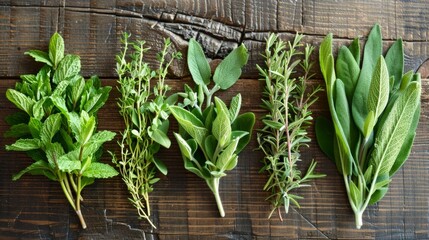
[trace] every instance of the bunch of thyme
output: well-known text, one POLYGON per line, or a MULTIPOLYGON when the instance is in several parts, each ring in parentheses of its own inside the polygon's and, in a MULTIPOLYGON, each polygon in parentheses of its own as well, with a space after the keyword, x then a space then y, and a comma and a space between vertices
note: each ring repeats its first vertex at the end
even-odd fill
POLYGON ((169 148, 171 143, 167 135, 169 124, 168 118, 170 114, 169 106, 174 104, 177 100, 177 93, 167 97, 167 93, 171 88, 164 82, 169 68, 174 59, 181 59, 181 52, 169 53, 171 43, 170 39, 165 39, 163 49, 157 56, 159 64, 158 70, 151 70, 149 64, 143 61, 144 54, 150 49, 144 47, 145 41, 128 42, 129 34, 125 33, 122 38, 123 48, 120 54, 116 56, 118 79, 118 89, 121 94, 118 105, 126 127, 122 133, 122 140, 118 143, 121 149, 120 159, 114 156, 113 162, 117 165, 131 195, 130 200, 137 210, 140 217, 146 219, 156 229, 150 218, 151 212, 150 208, 149 193, 153 191, 153 185, 160 180, 156 176, 156 168, 166 176, 167 169, 163 162, 155 157, 161 146, 169 148), (155 87, 151 85, 151 81, 156 81, 155 87), (169 54, 171 59, 166 61, 169 54))
POLYGON ((302 35, 297 34, 293 41, 284 42, 272 33, 266 41, 265 58, 266 67, 257 67, 265 84, 261 106, 269 112, 262 119, 264 126, 257 135, 257 140, 259 144, 259 148, 265 155, 263 161, 264 167, 260 170, 268 172, 269 178, 263 189, 272 193, 267 199, 272 205, 272 210, 268 218, 277 210, 281 221, 282 219, 280 207, 284 206, 286 214, 292 201, 299 208, 298 200, 303 197, 291 193, 292 190, 309 185, 305 184, 312 179, 323 177, 326 175, 313 173, 317 163, 312 161, 304 177, 296 164, 301 161, 300 148, 307 145, 310 139, 307 135, 307 129, 311 124, 312 117, 309 108, 317 99, 316 93, 322 90, 319 86, 307 90, 307 82, 312 76, 310 72, 312 65, 310 61, 310 56, 314 49, 312 45, 305 45, 304 52, 300 52, 302 35), (291 76, 299 66, 305 74, 296 78, 291 76), (304 54, 303 61, 294 58, 304 54))

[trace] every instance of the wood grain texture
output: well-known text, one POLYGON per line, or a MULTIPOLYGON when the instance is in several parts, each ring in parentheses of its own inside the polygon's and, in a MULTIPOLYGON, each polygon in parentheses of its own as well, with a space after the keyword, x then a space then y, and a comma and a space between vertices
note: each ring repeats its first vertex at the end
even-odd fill
MULTIPOLYGON (((338 1, 294 0, 290 1, 260 0, 204 0, 200 1, 180 0, 173 1, 163 0, 103 0, 74 1, 58 0, 36 1, 0 1, 0 110, 3 117, 16 110, 4 97, 6 89, 13 87, 20 74, 35 72, 41 66, 22 53, 31 49, 47 49, 49 39, 53 32, 59 31, 65 39, 67 52, 81 55, 84 76, 96 74, 102 77, 104 84, 115 86, 114 56, 120 49, 119 39, 123 31, 131 32, 134 38, 144 39, 152 49, 146 56, 147 61, 155 65, 155 53, 160 49, 163 37, 170 37, 176 50, 182 51, 186 57, 187 41, 193 37, 203 44, 204 51, 213 60, 221 59, 235 47, 243 42, 249 50, 250 58, 239 81, 229 92, 223 92, 218 95, 227 101, 239 91, 243 97, 243 111, 254 111, 259 119, 264 113, 260 107, 261 90, 255 64, 263 64, 260 54, 264 46, 264 40, 272 30, 280 33, 281 39, 292 39, 296 31, 303 33, 305 42, 318 45, 329 31, 335 34, 334 48, 351 41, 353 37, 366 35, 375 22, 381 23, 386 46, 399 37, 405 39, 406 69, 419 70, 423 75, 422 112, 416 140, 409 160, 393 179, 388 193, 382 201, 365 212, 363 229, 355 231, 353 214, 349 206, 342 180, 333 164, 320 151, 314 141, 303 153, 303 170, 313 158, 319 162, 317 171, 327 173, 327 177, 316 181, 311 186, 297 191, 305 197, 300 208, 293 207, 282 223, 276 217, 266 220, 271 206, 264 200, 269 194, 262 191, 267 176, 259 174, 261 153, 253 151, 256 147, 255 137, 241 155, 238 166, 221 180, 221 194, 226 212, 226 218, 220 218, 212 194, 201 179, 185 170, 175 140, 171 149, 162 151, 160 155, 169 168, 169 174, 160 178, 151 197, 154 222, 159 229, 151 229, 146 222, 138 220, 135 212, 128 200, 128 194, 120 178, 99 181, 85 190, 83 211, 88 224, 88 230, 81 230, 77 218, 64 197, 58 184, 37 176, 26 176, 16 182, 11 182, 11 175, 28 165, 29 159, 24 155, 0 150, 0 239, 398 239, 429 239, 429 143, 429 28, 427 22, 428 4, 424 1, 338 1)), ((100 128, 120 132, 123 126, 115 103, 118 93, 113 90, 109 101, 100 112, 100 128)), ((173 66, 169 82, 175 90, 181 90, 184 82, 191 83, 184 60, 173 66)), ((329 114, 325 95, 321 92, 319 102, 313 107, 314 117, 329 114)), ((0 136, 9 128, 4 121, 0 121, 0 136)), ((108 143, 104 148, 119 151, 115 143, 108 143)), ((11 143, 12 139, 0 138, 0 146, 11 143)), ((323 84, 319 74, 312 84, 323 84)), ((107 153, 103 158, 104 162, 111 162, 107 153)), ((314 139, 314 132, 310 130, 310 137, 314 139)), ((171 129, 178 130, 175 122, 171 129)))

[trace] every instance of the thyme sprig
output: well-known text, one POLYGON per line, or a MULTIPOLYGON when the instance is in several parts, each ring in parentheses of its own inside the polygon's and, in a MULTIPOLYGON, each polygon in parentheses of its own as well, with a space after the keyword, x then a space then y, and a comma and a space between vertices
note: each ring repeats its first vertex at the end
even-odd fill
POLYGON ((300 149, 306 145, 311 140, 307 135, 307 128, 311 125, 312 113, 309 108, 317 99, 316 93, 322 90, 319 86, 311 89, 307 89, 307 82, 314 75, 309 73, 313 64, 309 59, 315 47, 307 44, 301 53, 302 46, 301 41, 303 35, 296 35, 293 41, 285 42, 279 39, 277 35, 271 34, 266 42, 266 47, 264 56, 266 67, 257 66, 265 86, 263 94, 262 105, 268 112, 262 119, 264 126, 257 135, 260 150, 264 153, 265 157, 262 161, 264 165, 261 171, 267 171, 270 177, 264 187, 265 191, 271 191, 271 195, 266 199, 272 203, 272 210, 268 218, 277 210, 281 221, 282 217, 280 207, 284 206, 286 214, 292 201, 296 206, 300 206, 298 202, 303 197, 290 193, 295 189, 306 186, 309 181, 316 178, 324 177, 326 175, 314 173, 316 162, 312 161, 304 177, 296 164, 301 160, 300 149), (298 67, 302 68, 304 74, 296 78, 292 77, 298 67), (304 55, 304 60, 294 58, 304 55))
POLYGON ((149 195, 153 190, 153 185, 160 180, 156 175, 157 168, 162 174, 167 175, 167 169, 164 163, 155 157, 161 146, 169 148, 171 143, 167 135, 169 124, 168 118, 170 114, 169 106, 174 104, 177 100, 177 93, 167 97, 167 93, 171 88, 165 82, 169 67, 175 59, 181 59, 181 52, 168 53, 172 42, 165 38, 163 50, 156 56, 159 63, 158 69, 152 70, 148 63, 144 62, 144 54, 150 49, 145 47, 145 41, 128 42, 130 35, 126 33, 122 37, 123 49, 116 57, 118 78, 118 89, 121 94, 118 104, 125 126, 119 145, 121 149, 121 154, 119 158, 112 153, 114 160, 131 195, 130 200, 137 210, 140 217, 146 219, 156 229, 150 218, 151 214, 149 195), (169 60, 166 59, 170 55, 169 60))

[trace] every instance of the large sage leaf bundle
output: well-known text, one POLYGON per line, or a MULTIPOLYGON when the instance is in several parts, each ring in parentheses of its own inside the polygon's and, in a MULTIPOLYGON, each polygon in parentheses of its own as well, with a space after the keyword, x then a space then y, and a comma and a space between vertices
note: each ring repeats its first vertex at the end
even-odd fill
POLYGON ((110 165, 99 162, 102 152, 101 148, 104 142, 112 140, 116 134, 109 131, 96 132, 97 124, 97 112, 107 101, 111 87, 101 87, 100 80, 95 76, 86 81, 80 74, 81 64, 79 56, 64 53, 64 39, 56 32, 51 38, 48 53, 37 50, 26 52, 37 61, 45 64, 37 74, 21 75, 22 81, 17 83, 14 89, 8 89, 5 96, 22 111, 9 116, 7 120, 11 127, 6 136, 18 138, 16 142, 5 147, 7 150, 24 152, 35 161, 19 173, 13 176, 13 180, 18 180, 23 174, 44 175, 51 180, 59 182, 66 197, 80 219, 82 227, 87 228, 81 212, 81 193, 85 186, 92 184, 96 178, 107 178, 115 176, 119 173, 110 165))
POLYGON ((130 200, 136 209, 140 217, 145 219, 156 229, 150 218, 151 214, 149 195, 153 190, 153 185, 160 180, 156 176, 157 170, 166 175, 167 169, 164 163, 155 156, 162 146, 169 149, 171 143, 167 135, 169 127, 169 117, 170 113, 169 106, 177 102, 177 94, 167 95, 171 88, 165 82, 166 75, 173 60, 181 57, 180 53, 168 54, 171 47, 171 39, 165 39, 163 50, 158 54, 159 66, 156 70, 152 70, 148 63, 144 61, 144 54, 150 49, 145 47, 145 41, 129 42, 129 34, 124 33, 122 40, 123 46, 122 51, 116 56, 119 90, 121 96, 118 100, 118 104, 125 126, 121 140, 118 144, 121 150, 119 157, 112 153, 113 161, 117 166, 131 196, 130 200), (170 59, 166 60, 169 54, 170 59))
POLYGON ((272 210, 269 217, 277 210, 280 220, 282 220, 281 207, 288 213, 290 203, 300 206, 298 202, 302 197, 292 192, 300 187, 309 186, 307 183, 311 180, 325 176, 314 172, 317 163, 312 161, 307 171, 303 176, 297 165, 301 160, 301 148, 305 147, 310 140, 307 134, 307 129, 311 124, 312 114, 309 108, 317 99, 316 94, 322 89, 318 86, 311 89, 307 88, 308 81, 312 76, 310 72, 312 65, 310 57, 315 47, 307 44, 302 52, 301 40, 303 35, 296 35, 293 41, 284 42, 273 33, 267 39, 264 55, 266 67, 257 66, 261 76, 260 80, 264 82, 263 102, 262 106, 267 112, 262 119, 264 126, 259 131, 257 137, 259 148, 264 154, 262 171, 268 172, 269 177, 263 189, 271 192, 267 200, 271 202, 272 210), (294 74, 299 68, 304 72, 301 77, 294 74), (304 55, 302 60, 297 57, 304 55))
POLYGON ((238 155, 249 142, 255 120, 254 114, 250 112, 239 115, 241 104, 241 95, 237 94, 231 101, 229 107, 219 98, 215 97, 213 104, 212 99, 213 94, 220 89, 225 90, 229 88, 237 81, 241 74, 241 69, 247 62, 248 56, 246 48, 242 45, 234 50, 219 64, 214 73, 213 79, 214 85, 212 89, 207 88, 211 82, 211 70, 200 45, 192 38, 188 50, 188 66, 196 86, 195 91, 185 84, 185 92, 178 94, 185 99, 179 106, 170 107, 172 113, 179 124, 179 133, 174 134, 178 142, 183 159, 185 168, 189 171, 204 179, 214 195, 221 217, 225 215, 219 192, 219 184, 220 178, 226 176, 226 171, 232 170, 237 165, 238 155))
POLYGON ((374 204, 383 198, 387 191, 390 182, 393 176, 409 157, 420 115, 420 105, 421 83, 420 75, 411 71, 404 73, 404 57, 402 40, 397 40, 389 49, 383 58, 382 51, 382 41, 380 27, 375 24, 366 41, 362 63, 360 57, 360 45, 358 39, 354 40, 349 47, 343 46, 339 49, 338 56, 335 62, 332 51, 332 34, 328 35, 321 44, 319 57, 321 70, 326 84, 326 89, 332 122, 325 118, 316 119, 316 133, 319 145, 326 155, 336 163, 338 170, 343 176, 350 204, 355 214, 356 228, 362 228, 362 214, 368 205, 374 204))

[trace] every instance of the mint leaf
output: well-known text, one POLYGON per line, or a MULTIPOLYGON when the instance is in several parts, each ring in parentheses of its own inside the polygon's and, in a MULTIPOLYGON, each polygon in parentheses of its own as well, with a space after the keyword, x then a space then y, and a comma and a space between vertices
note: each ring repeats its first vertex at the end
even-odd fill
POLYGON ((64 49, 65 49, 64 45, 64 41, 61 35, 57 33, 54 33, 50 40, 49 49, 49 58, 53 64, 54 69, 56 69, 60 61, 63 59, 64 55, 64 49))
POLYGON ((39 149, 41 145, 41 143, 39 139, 18 139, 16 142, 11 145, 7 145, 6 148, 6 150, 11 151, 27 151, 32 150, 39 149))
POLYGON ((94 162, 82 173, 82 176, 90 178, 110 178, 115 176, 119 174, 113 167, 107 164, 102 163, 94 162))

